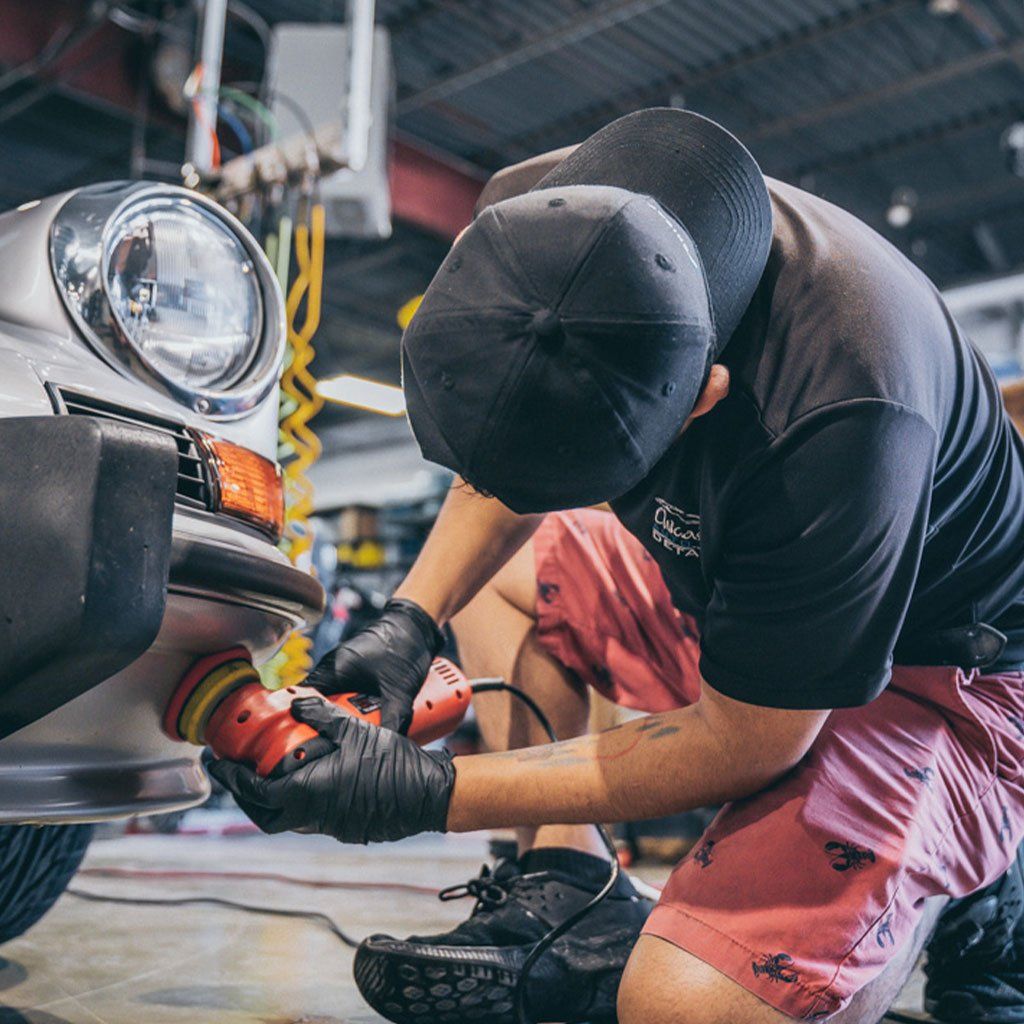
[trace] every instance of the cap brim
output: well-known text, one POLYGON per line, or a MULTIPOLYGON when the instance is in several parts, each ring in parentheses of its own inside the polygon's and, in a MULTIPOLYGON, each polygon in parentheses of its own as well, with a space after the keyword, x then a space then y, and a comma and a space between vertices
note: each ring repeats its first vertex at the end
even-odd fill
POLYGON ((720 343, 724 344, 741 319, 764 268, 772 238, 771 203, 761 170, 747 149, 722 126, 693 112, 672 108, 650 108, 623 116, 585 140, 533 185, 536 190, 572 185, 610 185, 650 196, 684 225, 699 250, 711 291, 720 343))
POLYGON ((401 357, 402 371, 402 387, 405 398, 407 421, 424 458, 458 474, 462 473, 462 461, 442 433, 427 396, 406 353, 403 340, 401 357))

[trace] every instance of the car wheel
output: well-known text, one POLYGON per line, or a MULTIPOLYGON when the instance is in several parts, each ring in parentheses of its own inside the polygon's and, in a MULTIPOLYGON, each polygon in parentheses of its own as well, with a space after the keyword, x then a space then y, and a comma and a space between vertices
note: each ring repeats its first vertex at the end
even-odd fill
POLYGON ((91 825, 0 826, 0 943, 13 939, 35 924, 51 907, 63 892, 79 866, 91 839, 93 830, 91 825))

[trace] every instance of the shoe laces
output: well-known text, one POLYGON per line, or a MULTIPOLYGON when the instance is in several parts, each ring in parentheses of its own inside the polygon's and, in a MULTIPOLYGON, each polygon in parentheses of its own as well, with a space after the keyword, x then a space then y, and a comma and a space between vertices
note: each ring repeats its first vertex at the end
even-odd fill
POLYGON ((520 876, 500 877, 487 866, 483 864, 480 874, 466 882, 444 888, 439 892, 439 900, 448 901, 468 897, 476 898, 473 915, 483 911, 492 911, 507 903, 512 887, 520 876))

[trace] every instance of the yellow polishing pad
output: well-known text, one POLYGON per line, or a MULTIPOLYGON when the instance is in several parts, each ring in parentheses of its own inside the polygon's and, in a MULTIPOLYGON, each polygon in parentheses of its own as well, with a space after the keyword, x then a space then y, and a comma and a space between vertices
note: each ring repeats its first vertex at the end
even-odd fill
POLYGON ((182 738, 188 742, 199 745, 204 743, 203 735, 209 718, 226 696, 243 686, 253 682, 260 683, 259 675, 252 663, 243 659, 235 659, 219 666, 202 679, 185 701, 178 722, 178 731, 182 738))

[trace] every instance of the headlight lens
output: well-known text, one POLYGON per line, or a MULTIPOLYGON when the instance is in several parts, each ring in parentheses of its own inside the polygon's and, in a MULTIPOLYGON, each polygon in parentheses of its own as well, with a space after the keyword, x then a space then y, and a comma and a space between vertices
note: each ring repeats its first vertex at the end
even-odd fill
POLYGON ((246 416, 275 392, 286 343, 284 298, 272 267, 254 238, 230 213, 206 197, 176 186, 142 182, 116 182, 83 187, 70 195, 55 213, 50 231, 50 260, 54 278, 69 316, 94 352, 118 372, 155 388, 205 418, 225 420, 246 416))
POLYGON ((252 360, 262 332, 261 295, 253 262, 237 238, 220 221, 193 203, 142 202, 129 208, 109 228, 103 254, 103 282, 114 318, 126 340, 152 368, 186 388, 227 388, 239 380, 252 360))

